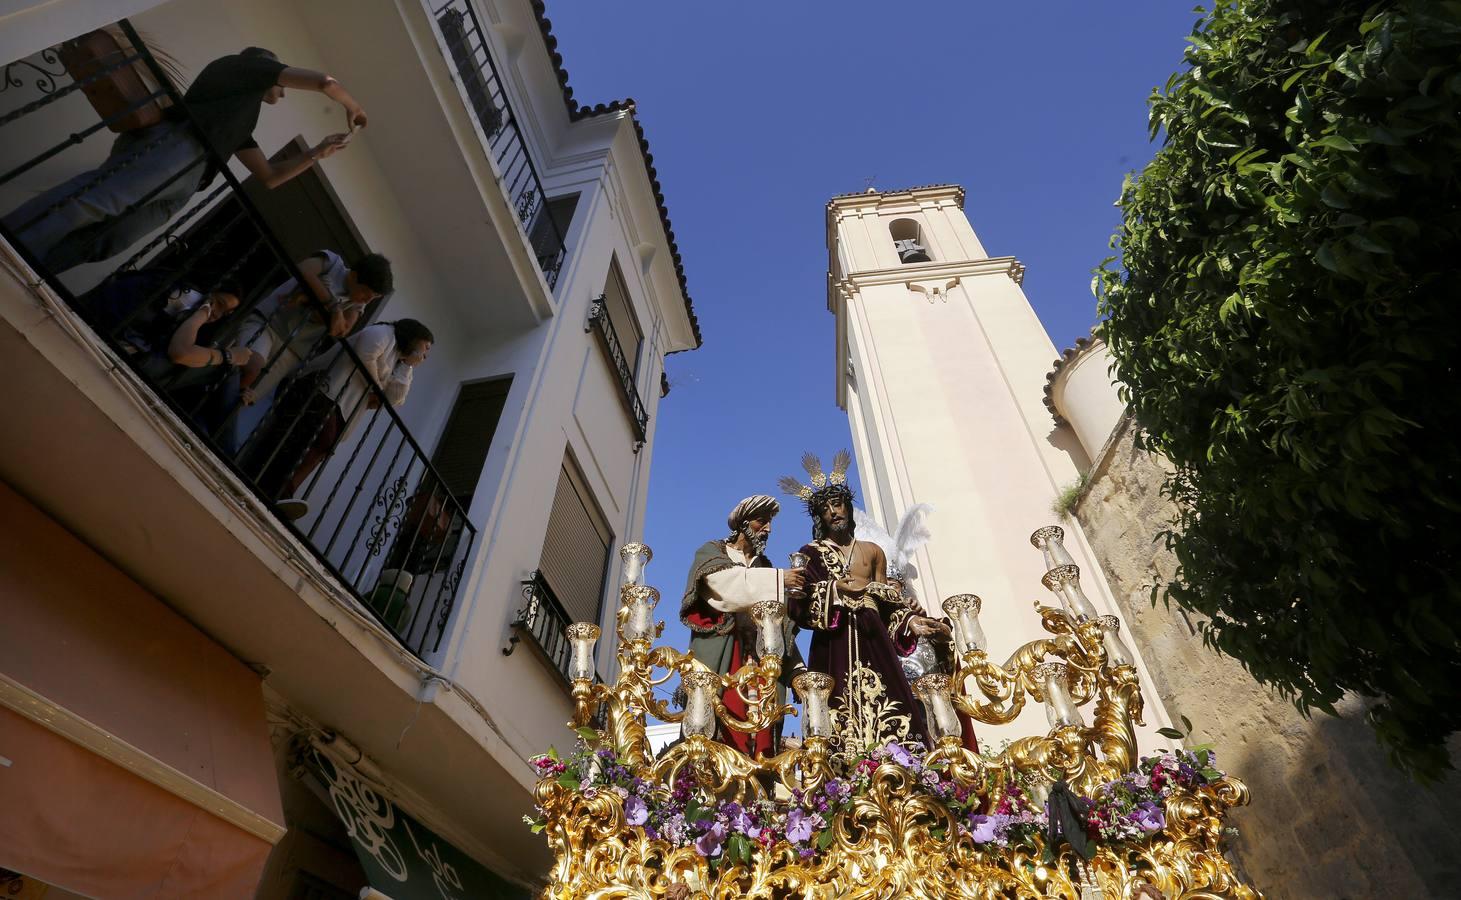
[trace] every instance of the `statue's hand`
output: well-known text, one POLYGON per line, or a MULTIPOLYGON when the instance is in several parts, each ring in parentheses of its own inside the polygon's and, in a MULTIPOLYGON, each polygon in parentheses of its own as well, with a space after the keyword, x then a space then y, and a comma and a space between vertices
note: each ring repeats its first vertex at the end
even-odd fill
POLYGON ((920 637, 925 637, 937 634, 951 636, 951 632, 948 626, 928 616, 915 616, 910 620, 909 627, 913 634, 920 637))

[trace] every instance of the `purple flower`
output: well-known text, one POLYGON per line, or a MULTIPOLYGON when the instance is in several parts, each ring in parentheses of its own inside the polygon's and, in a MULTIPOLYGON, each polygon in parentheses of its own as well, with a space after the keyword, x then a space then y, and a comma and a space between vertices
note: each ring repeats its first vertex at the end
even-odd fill
POLYGON ((747 812, 739 810, 729 820, 730 827, 735 831, 740 833, 753 840, 758 838, 762 830, 753 817, 747 812))
POLYGON ((981 814, 975 814, 970 817, 971 831, 971 837, 975 843, 983 844, 992 843, 997 840, 999 823, 995 817, 981 814))
POLYGON ((802 842, 810 839, 813 831, 813 825, 810 817, 801 808, 794 808, 787 814, 786 827, 786 833, 787 839, 793 842, 802 842))
POLYGON ((716 822, 700 837, 695 842, 695 849, 701 856, 710 857, 719 855, 722 842, 726 835, 726 828, 722 823, 716 822))
POLYGON ((1162 808, 1150 801, 1144 801, 1138 805, 1132 814, 1135 822, 1146 832, 1157 832, 1165 827, 1165 817, 1162 808))
POLYGON ((835 801, 839 801, 847 798, 851 794, 852 790, 850 786, 844 782, 834 778, 827 781, 823 788, 824 792, 827 796, 835 801))
POLYGON ((624 807, 628 824, 636 826, 644 825, 648 818, 648 808, 644 800, 637 796, 631 796, 626 801, 624 807))
POLYGON ((682 813, 676 813, 663 823, 661 834, 664 839, 675 845, 681 845, 685 838, 685 820, 682 813))
POLYGON ((895 742, 891 742, 884 748, 891 759, 895 762, 905 767, 911 767, 917 764, 917 759, 903 746, 895 742))

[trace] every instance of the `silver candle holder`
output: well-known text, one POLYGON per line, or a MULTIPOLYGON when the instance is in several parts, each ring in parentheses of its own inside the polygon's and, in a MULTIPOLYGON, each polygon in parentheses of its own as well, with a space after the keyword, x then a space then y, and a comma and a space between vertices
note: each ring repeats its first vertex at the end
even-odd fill
POLYGON ((973 650, 987 650, 987 640, 980 624, 978 616, 982 608, 982 599, 972 594, 958 594, 945 599, 943 606, 944 613, 953 621, 954 626, 956 649, 960 654, 973 650))
POLYGON ((1047 661, 1034 668, 1032 674, 1042 682, 1049 724, 1053 727, 1072 726, 1084 727, 1084 721, 1069 691, 1068 683, 1069 671, 1067 664, 1061 661, 1047 661))
POLYGON ((817 672, 805 672, 793 679, 793 687, 803 703, 804 724, 803 730, 806 737, 830 738, 833 734, 833 730, 830 712, 830 695, 835 683, 834 679, 829 675, 817 672))
POLYGON ((568 676, 575 681, 592 681, 595 676, 594 652, 596 643, 601 633, 600 627, 592 623, 578 622, 566 627, 565 634, 571 644, 571 656, 568 676))
POLYGON ((683 735, 699 735, 712 738, 716 729, 716 716, 715 701, 721 687, 721 678, 716 673, 704 670, 698 670, 685 673, 682 677, 682 685, 685 689, 687 701, 681 722, 683 735))
POLYGON ((631 542, 623 545, 619 552, 622 564, 621 569, 624 585, 641 585, 645 568, 652 559, 652 552, 648 546, 638 542, 631 542))
POLYGON ((751 607, 751 614, 757 628, 756 651, 758 658, 782 658, 786 653, 784 628, 786 605, 781 600, 758 602, 751 607))
POLYGON ((622 592, 625 611, 625 618, 621 627, 624 640, 629 641, 648 640, 654 638, 654 610, 660 598, 659 590, 645 585, 627 585, 622 592))

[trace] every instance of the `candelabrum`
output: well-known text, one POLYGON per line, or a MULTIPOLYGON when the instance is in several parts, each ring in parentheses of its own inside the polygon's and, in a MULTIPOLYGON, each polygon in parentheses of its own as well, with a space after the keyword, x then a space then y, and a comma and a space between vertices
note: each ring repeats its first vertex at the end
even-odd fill
MULTIPOLYGON (((811 849, 790 850, 773 841, 731 857, 675 842, 632 821, 628 794, 595 791, 587 774, 574 790, 559 776, 539 783, 542 823, 557 857, 549 895, 672 897, 671 885, 688 885, 694 897, 1056 896, 1125 897, 1142 882, 1185 896, 1256 898, 1234 875, 1221 852, 1226 809, 1247 802, 1243 783, 1222 774, 1165 800, 1166 843, 1108 847, 1067 867, 1042 865, 1030 847, 1048 846, 1039 833, 1020 846, 981 844, 967 822, 950 819, 949 807, 928 799, 908 770, 886 764, 890 750, 846 747, 837 740, 830 701, 835 681, 827 674, 806 671, 792 681, 802 710, 778 699, 786 607, 780 600, 757 603, 750 612, 755 625, 755 653, 736 673, 714 673, 691 654, 652 644, 664 627, 653 618, 660 593, 643 582, 651 551, 639 543, 624 546, 621 603, 616 619, 619 671, 614 684, 595 683, 593 659, 601 628, 589 622, 570 625, 573 725, 594 751, 660 792, 692 781, 705 795, 740 812, 813 797, 845 797, 837 817, 811 849), (800 713, 802 743, 769 756, 749 757, 717 738, 759 732, 800 713), (681 740, 655 757, 645 736, 647 716, 681 726, 681 740), (686 699, 678 709, 655 695, 677 677, 686 699), (849 800, 841 793, 856 767, 866 791, 849 800)), ((1043 583, 1057 603, 1035 606, 1047 636, 1020 646, 1002 662, 995 661, 979 619, 983 601, 971 594, 952 595, 942 606, 952 623, 953 671, 919 677, 911 686, 925 710, 931 744, 914 769, 947 780, 947 793, 989 803, 1023 797, 1028 809, 1041 809, 1053 788, 1084 797, 1097 796, 1138 769, 1136 730, 1144 709, 1133 654, 1123 641, 1117 617, 1100 614, 1080 589, 1080 570, 1063 546, 1063 529, 1049 525, 1030 537, 1047 564, 1043 583), (1013 722, 1032 698, 1047 710, 1048 732, 1020 738, 999 753, 976 753, 964 747, 961 714, 981 724, 1013 722)))

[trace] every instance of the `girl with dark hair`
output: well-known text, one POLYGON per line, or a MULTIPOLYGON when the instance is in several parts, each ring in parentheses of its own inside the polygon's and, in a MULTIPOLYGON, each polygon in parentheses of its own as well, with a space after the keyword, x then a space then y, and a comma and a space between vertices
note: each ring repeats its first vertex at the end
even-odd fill
POLYGON ((403 319, 371 325, 307 363, 280 391, 280 398, 253 439, 242 464, 246 472, 255 477, 259 489, 277 502, 277 509, 292 521, 309 513, 308 500, 294 496, 307 479, 369 411, 379 407, 381 395, 394 407, 402 406, 408 394, 414 369, 426 360, 435 341, 431 331, 417 320, 403 319), (357 367, 342 345, 348 342, 361 362, 357 367))

